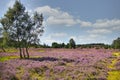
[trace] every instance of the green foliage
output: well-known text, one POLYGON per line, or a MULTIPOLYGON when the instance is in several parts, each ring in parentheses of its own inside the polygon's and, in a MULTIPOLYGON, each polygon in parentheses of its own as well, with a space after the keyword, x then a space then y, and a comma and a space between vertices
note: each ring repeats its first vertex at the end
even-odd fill
POLYGON ((106 44, 102 43, 93 43, 89 44, 83 44, 79 45, 78 43, 77 47, 80 48, 92 48, 101 49, 99 48, 110 49, 111 47, 111 45, 106 44))
POLYGON ((120 53, 118 52, 114 52, 116 53, 113 53, 114 58, 111 63, 108 67, 109 68, 112 70, 108 72, 109 76, 108 74, 107 80, 119 80, 120 78, 119 79, 120 71, 118 69, 117 71, 115 64, 117 63, 120 56, 120 53))
POLYGON ((120 76, 120 71, 112 71, 108 73, 110 74, 109 75, 107 79, 108 80, 119 80, 120 79, 119 74, 120 76))
POLYGON ((61 45, 62 48, 65 48, 65 44, 63 42, 61 45))
POLYGON ((62 43, 53 42, 52 44, 52 48, 65 48, 65 44, 64 43, 60 44, 62 43))
POLYGON ((60 47, 58 43, 57 42, 53 42, 52 44, 52 48, 59 48, 60 47))
POLYGON ((8 21, 3 18, 3 19, 0 20, 0 22, 3 26, 3 28, 1 28, 1 35, 2 35, 4 36, 0 39, 2 39, 1 44, 2 47, 5 47, 9 45, 7 44, 8 38, 8 28, 9 24, 8 26, 8 21))
POLYGON ((18 50, 14 48, 6 48, 6 52, 9 53, 13 53, 18 52, 18 50))
POLYGON ((69 48, 74 48, 75 50, 76 46, 75 41, 71 38, 69 41, 69 48))
POLYGON ((120 38, 118 37, 117 39, 113 41, 112 46, 112 47, 116 49, 120 49, 120 38))
POLYGON ((15 3, 11 9, 10 7, 4 16, 0 21, 0 22, 2 25, 3 42, 4 47, 6 45, 8 45, 6 44, 10 41, 12 41, 16 42, 11 44, 11 45, 15 45, 14 46, 19 48, 20 52, 20 56, 22 59, 22 51, 24 55, 24 52, 25 52, 28 54, 27 55, 28 59, 29 58, 28 49, 27 49, 30 43, 31 44, 38 44, 40 39, 39 38, 42 34, 44 31, 42 25, 43 20, 43 16, 42 14, 38 14, 36 11, 33 16, 29 15, 28 12, 25 11, 25 7, 24 6, 20 1, 16 0, 15 3), (24 47, 25 49, 26 47, 26 51, 25 51, 24 51, 24 47))
POLYGON ((65 48, 69 48, 69 44, 68 42, 65 46, 65 48))

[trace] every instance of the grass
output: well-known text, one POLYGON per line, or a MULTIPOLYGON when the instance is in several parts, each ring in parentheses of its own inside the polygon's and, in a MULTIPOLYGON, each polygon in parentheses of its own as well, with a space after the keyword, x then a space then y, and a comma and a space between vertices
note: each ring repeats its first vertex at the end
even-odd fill
POLYGON ((5 57, 0 57, 0 62, 8 61, 9 60, 19 58, 18 56, 3 56, 5 57))
POLYGON ((115 56, 118 57, 120 56, 120 52, 117 52, 112 54, 115 56))
MULTIPOLYGON (((18 52, 18 50, 14 48, 5 48, 5 52, 8 53, 13 53, 18 52)), ((0 48, 0 52, 3 52, 2 48, 1 50, 0 48)))
POLYGON ((115 65, 117 61, 117 59, 113 60, 112 59, 112 63, 108 66, 108 68, 113 69, 115 68, 114 64, 115 65))
POLYGON ((46 51, 44 50, 39 50, 40 53, 41 51, 41 53, 46 51))
POLYGON ((107 80, 120 80, 120 71, 112 71, 108 72, 109 75, 107 80))
POLYGON ((4 50, 8 53, 13 53, 18 52, 18 50, 14 48, 8 48, 4 50))
POLYGON ((120 57, 120 53, 119 52, 117 53, 113 53, 113 56, 117 56, 113 59, 112 58, 112 63, 107 67, 112 70, 107 73, 109 74, 107 80, 120 80, 120 71, 116 70, 115 63, 116 65, 118 57, 120 57))
POLYGON ((46 80, 44 79, 45 77, 40 75, 36 73, 32 73, 31 76, 32 80, 46 80))

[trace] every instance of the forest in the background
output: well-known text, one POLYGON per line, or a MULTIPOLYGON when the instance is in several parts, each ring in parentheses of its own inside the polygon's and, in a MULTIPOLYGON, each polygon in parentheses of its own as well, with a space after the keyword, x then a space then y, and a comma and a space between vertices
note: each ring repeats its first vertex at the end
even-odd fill
MULTIPOLYGON (((52 43, 51 46, 44 43, 45 44, 39 44, 41 43, 37 44, 31 43, 30 42, 29 47, 38 48, 66 48, 67 49, 74 48, 72 49, 77 48, 93 48, 100 49, 98 48, 111 49, 120 49, 120 38, 119 37, 111 42, 113 43, 111 44, 97 43, 83 44, 76 44, 74 40, 73 39, 73 43, 72 42, 71 44, 69 40, 67 44, 63 43, 59 43, 55 42, 52 43), (73 45, 72 44, 75 46, 71 47, 73 45)), ((6 45, 4 46, 2 46, 3 42, 3 38, 0 38, 0 46, 1 50, 2 48, 6 49, 4 48, 8 48, 12 47, 17 48, 16 42, 17 43, 16 41, 12 41, 6 45)))

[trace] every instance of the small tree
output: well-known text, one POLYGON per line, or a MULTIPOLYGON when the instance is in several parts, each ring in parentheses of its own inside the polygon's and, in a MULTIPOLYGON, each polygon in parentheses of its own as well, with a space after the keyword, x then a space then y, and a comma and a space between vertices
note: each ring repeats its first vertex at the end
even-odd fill
POLYGON ((113 41, 112 46, 112 47, 116 49, 120 49, 120 38, 118 37, 117 39, 113 41))
POLYGON ((76 46, 75 42, 72 37, 69 41, 69 48, 74 48, 75 50, 76 46))
POLYGON ((3 17, 0 21, 0 22, 2 25, 1 29, 0 27, 0 32, 2 33, 0 33, 2 36, 2 41, 1 48, 3 49, 4 53, 5 51, 4 47, 8 46, 8 40, 9 40, 8 36, 8 32, 10 24, 9 22, 10 22, 6 17, 4 19, 3 17))
POLYGON ((52 48, 59 48, 59 44, 57 42, 53 42, 52 44, 52 48))
POLYGON ((3 38, 0 38, 0 49, 4 52, 6 52, 3 46, 3 38))
MULTIPOLYGON (((7 40, 11 40, 16 41, 17 47, 19 48, 20 54, 20 58, 29 58, 28 48, 29 44, 34 43, 34 44, 38 44, 39 42, 39 36, 41 36, 43 32, 42 21, 43 23, 43 18, 42 14, 38 14, 36 11, 34 14, 34 16, 30 16, 28 13, 28 12, 25 11, 25 7, 21 3, 20 1, 16 0, 15 5, 14 3, 13 8, 9 8, 7 12, 4 17, 4 18, 1 19, 1 23, 3 27, 3 33, 7 33, 7 40)), ((3 36, 5 37, 4 34, 3 36)))
POLYGON ((69 44, 68 42, 65 46, 65 48, 69 48, 69 44))
POLYGON ((61 46, 63 48, 65 48, 65 43, 62 43, 61 46))

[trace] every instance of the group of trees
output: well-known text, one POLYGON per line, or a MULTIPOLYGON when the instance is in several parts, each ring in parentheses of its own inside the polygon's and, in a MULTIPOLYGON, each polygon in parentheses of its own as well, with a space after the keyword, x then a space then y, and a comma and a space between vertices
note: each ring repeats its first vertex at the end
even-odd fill
POLYGON ((39 42, 39 36, 41 36, 44 31, 43 30, 42 24, 43 20, 43 18, 42 14, 38 14, 36 11, 33 16, 29 15, 29 14, 26 10, 23 4, 18 0, 16 0, 16 1, 12 8, 9 8, 7 12, 5 13, 3 18, 0 19, 0 24, 1 22, 2 26, 0 30, 3 39, 1 47, 3 48, 4 47, 8 45, 8 43, 15 42, 13 43, 18 49, 19 47, 20 54, 20 58, 29 58, 29 54, 28 49, 29 44, 38 44, 39 42))
POLYGON ((65 44, 66 43, 61 43, 53 42, 51 47, 54 48, 70 48, 69 45, 69 43, 65 44))
POLYGON ((75 49, 76 48, 76 44, 74 40, 72 38, 68 41, 70 42, 66 44, 65 43, 61 43, 53 42, 52 44, 52 48, 74 48, 75 49))
POLYGON ((92 43, 90 44, 78 44, 77 47, 82 48, 94 48, 98 49, 101 48, 105 48, 106 49, 111 48, 111 45, 106 44, 102 43, 92 43))
POLYGON ((78 44, 76 45, 74 40, 72 39, 69 40, 69 43, 65 44, 66 43, 61 43, 53 42, 51 47, 54 48, 75 48, 73 49, 78 48, 98 48, 96 49, 103 48, 108 49, 112 48, 116 49, 120 49, 120 38, 119 37, 116 39, 112 41, 114 42, 110 45, 102 43, 98 43, 84 44, 79 44, 81 45, 78 44))

